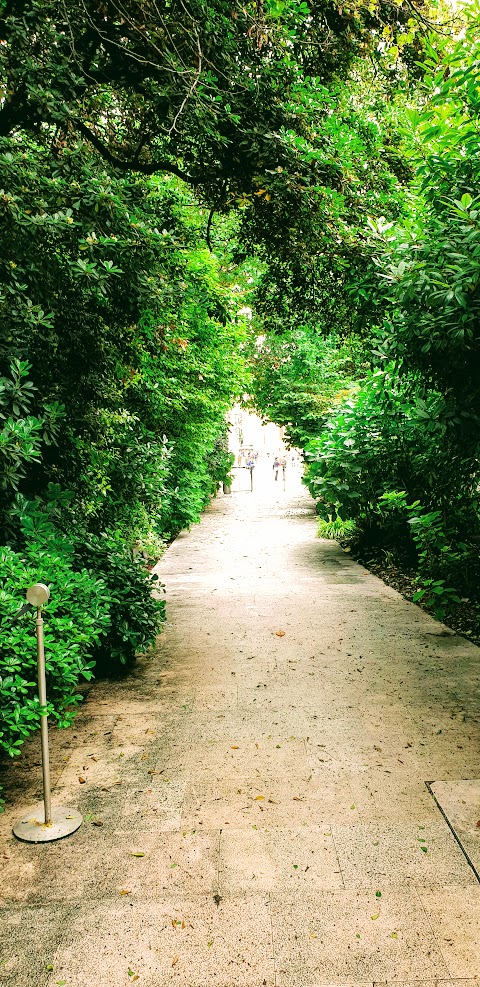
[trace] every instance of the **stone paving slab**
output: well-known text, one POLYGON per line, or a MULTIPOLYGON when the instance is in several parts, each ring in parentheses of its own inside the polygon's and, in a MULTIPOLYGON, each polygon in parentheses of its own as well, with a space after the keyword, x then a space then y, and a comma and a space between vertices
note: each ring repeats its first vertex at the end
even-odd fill
POLYGON ((461 887, 445 888, 440 896, 436 892, 428 890, 419 890, 419 896, 430 922, 436 933, 437 939, 448 966, 450 974, 453 978, 477 977, 480 961, 480 886, 477 882, 475 887, 465 888, 461 887))
POLYGON ((105 982, 125 987, 136 981, 146 986, 203 987, 248 987, 252 982, 274 987, 275 980, 269 900, 265 895, 245 895, 217 904, 210 898, 189 897, 181 893, 146 901, 132 895, 113 900, 86 901, 70 906, 45 905, 20 911, 8 910, 1 925, 8 938, 2 954, 5 958, 3 979, 19 987, 55 987, 60 979, 76 987, 102 987, 105 982), (42 931, 56 929, 56 945, 50 936, 42 931))
POLYGON ((443 952, 427 919, 427 914, 417 894, 396 890, 383 893, 380 900, 374 891, 345 891, 322 891, 316 894, 272 895, 272 911, 275 934, 275 950, 278 987, 309 987, 316 983, 341 983, 348 979, 376 981, 383 976, 391 980, 446 978, 451 976, 443 952))
POLYGON ((477 880, 461 849, 452 842, 449 830, 443 820, 422 825, 400 824, 364 824, 346 827, 333 826, 332 833, 345 888, 368 888, 375 884, 379 888, 426 887, 452 885, 477 885, 477 880))
POLYGON ((443 781, 434 782, 431 786, 432 791, 447 820, 457 835, 462 845, 468 838, 469 848, 469 854, 475 867, 480 871, 480 780, 478 778, 467 780, 443 781))
POLYGON ((38 738, 32 738, 6 774, 7 809, 0 819, 0 983, 20 987, 120 987, 134 983, 141 987, 388 987, 480 987, 480 884, 462 849, 476 850, 477 783, 480 776, 480 715, 477 692, 480 650, 405 600, 332 544, 316 538, 312 503, 290 476, 286 491, 272 487, 270 474, 254 493, 216 498, 198 527, 176 539, 157 569, 167 586, 168 621, 155 649, 121 679, 93 684, 71 731, 52 731, 53 803, 77 806, 84 815, 84 826, 69 839, 42 846, 20 844, 10 828, 42 791, 38 738), (426 781, 458 834, 456 840, 426 781))

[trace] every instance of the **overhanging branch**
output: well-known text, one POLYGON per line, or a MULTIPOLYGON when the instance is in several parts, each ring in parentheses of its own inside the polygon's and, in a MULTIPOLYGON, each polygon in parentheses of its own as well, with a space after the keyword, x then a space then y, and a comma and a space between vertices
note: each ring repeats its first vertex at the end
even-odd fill
POLYGON ((187 183, 192 184, 192 178, 173 163, 166 161, 160 161, 142 162, 137 159, 138 151, 131 160, 124 160, 113 154, 107 146, 79 119, 72 118, 71 123, 75 128, 98 152, 106 161, 116 168, 124 172, 135 171, 145 175, 152 175, 158 172, 169 173, 175 175, 187 183))

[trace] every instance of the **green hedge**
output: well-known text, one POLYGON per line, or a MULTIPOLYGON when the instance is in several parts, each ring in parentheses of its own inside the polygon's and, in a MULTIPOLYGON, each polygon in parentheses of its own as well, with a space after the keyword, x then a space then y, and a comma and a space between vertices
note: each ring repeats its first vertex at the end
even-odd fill
POLYGON ((36 680, 36 643, 34 614, 28 613, 17 616, 28 586, 38 581, 47 582, 51 591, 51 597, 44 610, 44 627, 48 706, 48 713, 61 726, 69 726, 80 698, 75 689, 81 679, 90 679, 93 673, 92 650, 111 627, 110 596, 105 581, 86 570, 76 571, 60 553, 36 550, 35 554, 14 552, 7 546, 0 549, 0 750, 12 756, 18 754, 25 738, 39 726, 40 714, 36 680))
POLYGON ((102 537, 89 536, 75 545, 58 535, 51 545, 42 546, 34 540, 24 552, 14 551, 8 546, 0 549, 0 754, 17 755, 26 737, 39 726, 40 710, 37 693, 35 620, 32 613, 18 614, 28 586, 36 582, 44 582, 50 587, 51 597, 44 610, 44 628, 47 683, 48 714, 61 726, 69 726, 81 697, 76 689, 80 681, 91 679, 96 665, 99 661, 103 670, 124 664, 152 643, 164 618, 165 603, 152 595, 155 580, 118 538, 106 535, 102 537))

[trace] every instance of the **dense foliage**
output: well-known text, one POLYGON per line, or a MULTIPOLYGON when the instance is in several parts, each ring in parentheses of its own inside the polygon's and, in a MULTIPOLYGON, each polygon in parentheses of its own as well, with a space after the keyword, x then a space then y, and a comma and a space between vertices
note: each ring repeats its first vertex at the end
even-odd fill
POLYGON ((258 190, 258 175, 293 159, 280 136, 283 128, 302 126, 303 102, 308 100, 310 80, 318 77, 322 86, 336 73, 344 74, 356 56, 373 54, 378 47, 377 36, 387 27, 391 44, 402 31, 414 56, 416 49, 415 32, 407 25, 413 11, 410 2, 364 4, 353 0, 343 8, 331 0, 262 0, 208 0, 172 0, 167 4, 138 0, 127 4, 94 0, 49 0, 2 0, 0 26, 3 41, 0 52, 6 95, 0 115, 0 136, 22 131, 36 134, 44 127, 53 127, 62 142, 72 134, 88 140, 105 161, 123 171, 135 170, 147 174, 166 172, 180 176, 202 192, 213 207, 258 190))
POLYGON ((403 204, 405 213, 400 222, 370 219, 369 249, 373 252, 379 278, 363 289, 372 299, 372 310, 383 315, 372 340, 374 363, 384 365, 353 392, 330 420, 323 435, 309 445, 309 483, 323 517, 338 516, 355 520, 363 537, 403 553, 417 563, 419 589, 415 595, 441 613, 458 592, 475 597, 480 587, 478 548, 480 533, 479 489, 480 363, 479 303, 480 299, 480 263, 478 119, 478 10, 472 10, 467 28, 457 45, 435 38, 429 48, 420 101, 403 111, 406 156, 417 173, 403 204))

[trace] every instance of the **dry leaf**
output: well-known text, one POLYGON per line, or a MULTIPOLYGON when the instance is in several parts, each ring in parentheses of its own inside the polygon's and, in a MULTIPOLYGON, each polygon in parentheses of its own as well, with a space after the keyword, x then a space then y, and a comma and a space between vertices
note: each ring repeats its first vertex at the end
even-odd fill
POLYGON ((179 956, 175 956, 172 961, 172 962, 171 966, 173 967, 177 964, 179 960, 179 956))
POLYGON ((131 855, 135 857, 144 857, 146 853, 142 852, 132 852, 131 855))
POLYGON ((127 895, 131 894, 131 891, 126 889, 123 889, 119 891, 119 894, 124 896, 127 895))
POLYGON ((275 632, 276 636, 281 637, 285 636, 285 632, 282 630, 278 630, 280 631, 275 632))
POLYGON ((86 779, 82 776, 79 776, 78 779, 79 783, 82 784, 86 783, 86 779))
POLYGON ((265 798, 263 795, 258 795, 253 799, 257 801, 262 800, 265 798))
POLYGON ((231 749, 236 750, 240 749, 239 748, 239 746, 237 745, 231 745, 231 749))
POLYGON ((303 797, 294 796, 293 795, 292 800, 298 801, 302 801, 303 799, 303 797))
POLYGON ((103 826, 103 822, 100 820, 92 820, 92 825, 96 826, 97 827, 101 827, 103 826))

